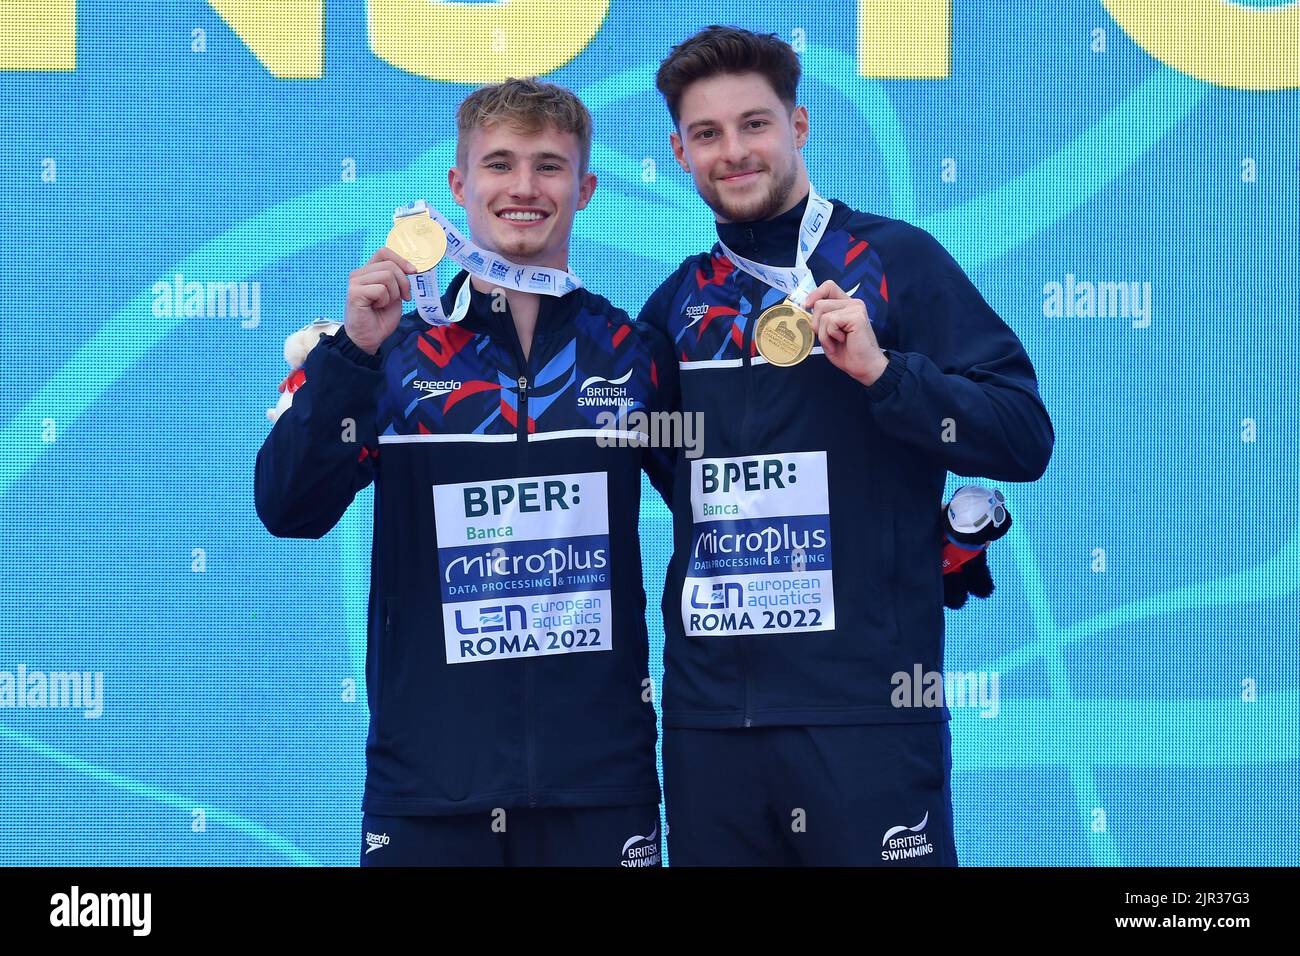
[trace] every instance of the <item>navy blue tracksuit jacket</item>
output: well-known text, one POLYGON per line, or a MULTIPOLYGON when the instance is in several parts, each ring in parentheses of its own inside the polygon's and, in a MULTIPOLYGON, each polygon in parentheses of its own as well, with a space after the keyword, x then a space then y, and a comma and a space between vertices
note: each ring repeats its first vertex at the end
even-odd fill
MULTIPOLYGON (((794 368, 772 367, 758 353, 752 336, 759 314, 785 296, 734 266, 719 248, 687 258, 647 301, 640 318, 667 333, 679 360, 682 408, 703 415, 703 458, 679 458, 672 495, 676 544, 663 599, 665 629, 664 728, 718 728, 946 721, 947 707, 897 706, 895 675, 943 670, 944 613, 940 558, 942 494, 948 472, 1003 481, 1033 481, 1044 473, 1055 438, 1031 364, 1018 338, 988 305, 948 253, 925 231, 901 221, 858 212, 835 200, 829 227, 808 262, 818 283, 830 279, 865 304, 870 323, 890 362, 883 376, 868 388, 830 364, 820 348, 794 368)), ((762 222, 719 224, 719 236, 740 256, 777 265, 792 266, 805 201, 781 216, 762 222)))
MULTIPOLYGON (((642 464, 665 490, 668 470, 635 445, 603 447, 595 436, 619 412, 656 410, 674 387, 675 364, 657 332, 636 326, 603 298, 581 288, 558 298, 542 297, 531 355, 525 362, 509 313, 492 311, 492 298, 474 289, 468 314, 459 324, 433 329, 411 312, 372 358, 340 332, 317 345, 305 360, 305 383, 256 456, 256 510, 267 528, 277 536, 317 538, 331 529, 360 489, 376 483, 366 671, 370 721, 363 809, 374 815, 442 815, 512 807, 583 807, 655 804, 660 794, 655 767, 655 713, 646 690, 648 655, 637 526, 642 464)), ((443 297, 448 313, 466 273, 460 272, 443 297)))

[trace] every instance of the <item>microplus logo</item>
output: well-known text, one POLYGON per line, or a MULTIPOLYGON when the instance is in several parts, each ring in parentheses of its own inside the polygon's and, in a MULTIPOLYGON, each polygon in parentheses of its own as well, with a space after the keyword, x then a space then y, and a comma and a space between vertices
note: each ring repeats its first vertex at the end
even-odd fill
POLYGON ((37 709, 47 708, 82 709, 84 718, 95 719, 101 716, 103 708, 103 672, 28 671, 25 664, 19 664, 14 672, 0 670, 0 708, 37 709))
POLYGON ((77 885, 73 885, 68 893, 56 893, 51 898, 50 924, 54 927, 131 927, 134 936, 149 936, 151 929, 151 893, 81 893, 77 885))
POLYGON ((171 282, 160 280, 152 287, 153 300, 152 311, 154 316, 159 318, 178 317, 201 317, 210 318, 237 317, 243 319, 241 326, 246 329, 256 328, 260 323, 260 281, 227 282, 186 280, 182 273, 176 272, 171 282))

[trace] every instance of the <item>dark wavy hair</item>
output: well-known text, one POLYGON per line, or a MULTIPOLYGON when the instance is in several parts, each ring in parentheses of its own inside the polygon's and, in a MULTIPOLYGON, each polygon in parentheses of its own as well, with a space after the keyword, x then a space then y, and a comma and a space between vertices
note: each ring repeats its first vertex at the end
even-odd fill
POLYGON ((801 73, 798 56, 789 45, 776 34, 757 34, 741 28, 713 25, 703 29, 673 48, 661 64, 656 76, 656 87, 664 97, 675 126, 680 124, 680 103, 686 89, 694 82, 717 75, 754 72, 763 76, 789 111, 796 106, 796 92, 801 73))

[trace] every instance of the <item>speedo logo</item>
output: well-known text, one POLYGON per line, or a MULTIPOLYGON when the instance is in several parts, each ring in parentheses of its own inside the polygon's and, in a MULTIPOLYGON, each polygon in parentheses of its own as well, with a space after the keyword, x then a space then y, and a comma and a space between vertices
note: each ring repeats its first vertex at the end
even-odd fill
POLYGON ((928 822, 928 810, 920 823, 912 827, 902 826, 895 826, 886 831, 882 840, 881 860, 887 862, 924 856, 934 853, 934 845, 928 841, 928 835, 923 832, 928 822))
POLYGON ((411 384, 418 390, 425 392, 421 399, 445 395, 462 387, 463 383, 457 380, 440 381, 415 379, 411 384))
POLYGON ((629 368, 627 372, 615 379, 609 379, 599 376, 592 376, 586 379, 579 388, 578 406, 613 406, 630 407, 637 404, 636 400, 629 397, 625 385, 630 379, 633 370, 629 368))
POLYGON ((387 833, 378 834, 370 832, 366 832, 365 837, 367 845, 366 854, 382 848, 390 843, 390 838, 387 833))
POLYGON ((686 306, 683 310, 684 314, 693 322, 703 318, 707 314, 709 307, 706 303, 700 305, 686 306))

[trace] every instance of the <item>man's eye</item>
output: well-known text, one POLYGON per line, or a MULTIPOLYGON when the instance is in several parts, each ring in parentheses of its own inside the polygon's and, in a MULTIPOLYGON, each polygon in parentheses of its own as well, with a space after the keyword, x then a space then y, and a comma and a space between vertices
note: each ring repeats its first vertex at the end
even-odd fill
POLYGON ((751 121, 749 125, 752 127, 761 127, 767 125, 766 121, 759 120, 751 121))
POLYGON ((508 169, 508 165, 503 162, 495 162, 487 165, 489 166, 486 168, 495 169, 499 168, 503 170, 508 169))
POLYGON ((559 166, 552 164, 547 164, 540 167, 543 171, 559 171, 559 166))
POLYGON ((704 130, 697 133, 696 136, 697 139, 702 139, 710 136, 716 131, 710 130, 704 130))

